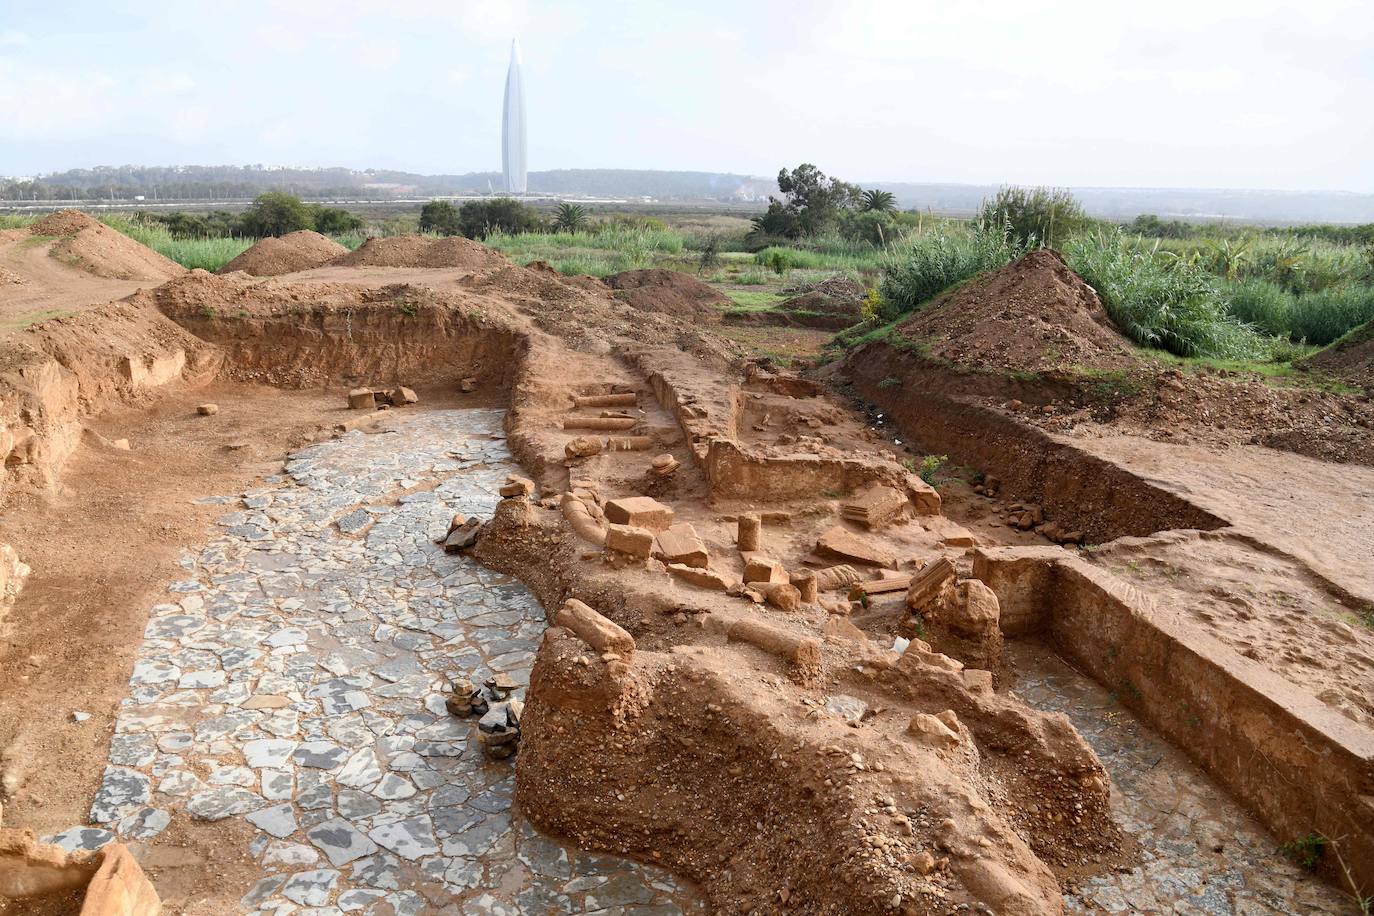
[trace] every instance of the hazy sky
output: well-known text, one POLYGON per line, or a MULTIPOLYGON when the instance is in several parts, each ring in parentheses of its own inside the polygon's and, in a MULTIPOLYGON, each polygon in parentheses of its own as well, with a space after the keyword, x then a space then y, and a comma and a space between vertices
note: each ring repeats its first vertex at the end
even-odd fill
POLYGON ((1374 3, 1369 0, 1214 0, 1050 3, 929 0, 548 2, 477 0, 199 0, 69 2, 0 0, 0 176, 102 164, 281 164, 395 168, 428 173, 500 169, 500 100, 511 37, 518 35, 524 50, 530 168, 605 167, 719 170, 772 176, 780 166, 809 160, 846 179, 1138 186, 1374 190, 1374 3))

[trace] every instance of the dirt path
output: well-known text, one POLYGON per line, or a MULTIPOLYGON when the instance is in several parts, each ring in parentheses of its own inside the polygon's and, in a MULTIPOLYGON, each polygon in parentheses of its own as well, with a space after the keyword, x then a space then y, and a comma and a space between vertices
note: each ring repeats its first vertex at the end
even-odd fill
POLYGON ((1243 532, 1296 557, 1323 576, 1365 601, 1374 601, 1374 495, 1374 468, 1352 465, 1335 465, 1285 452, 1250 446, 1235 446, 1225 450, 1157 442, 1136 437, 1108 434, 1065 437, 1067 442, 1113 462, 1227 520, 1243 532))
POLYGON ((49 254, 54 242, 38 240, 23 231, 0 232, 0 266, 22 278, 22 283, 0 285, 0 336, 35 322, 69 314, 128 295, 139 288, 157 285, 149 281, 114 280, 98 277, 63 263, 49 254))

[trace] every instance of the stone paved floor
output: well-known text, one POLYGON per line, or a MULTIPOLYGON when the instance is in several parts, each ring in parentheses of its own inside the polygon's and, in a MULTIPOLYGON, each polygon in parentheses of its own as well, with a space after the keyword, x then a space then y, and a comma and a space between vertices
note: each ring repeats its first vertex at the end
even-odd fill
POLYGON ((489 517, 506 474, 516 470, 501 435, 501 411, 473 410, 397 413, 384 434, 356 433, 294 453, 283 474, 241 498, 207 498, 225 503, 222 534, 197 555, 182 558, 186 576, 152 612, 90 817, 93 827, 74 828, 54 838, 68 848, 93 848, 115 837, 149 840, 175 819, 245 818, 258 832, 250 848, 263 876, 242 898, 242 911, 259 914, 676 913, 695 908, 690 893, 666 872, 560 845, 536 833, 512 808, 512 765, 485 761, 475 735, 475 721, 448 716, 441 691, 447 675, 503 672, 525 686, 546 618, 523 585, 434 546, 455 512, 489 517))
POLYGON ((1118 824, 1139 841, 1143 862, 1126 873, 1097 877, 1084 882, 1078 894, 1065 896, 1067 912, 1230 914, 1241 916, 1356 912, 1353 902, 1277 853, 1277 840, 1182 754, 1113 700, 1109 692, 1038 645, 1008 643, 1007 650, 1019 676, 1014 691, 1033 707, 1065 713, 1100 757, 1113 782, 1113 810, 1118 824))

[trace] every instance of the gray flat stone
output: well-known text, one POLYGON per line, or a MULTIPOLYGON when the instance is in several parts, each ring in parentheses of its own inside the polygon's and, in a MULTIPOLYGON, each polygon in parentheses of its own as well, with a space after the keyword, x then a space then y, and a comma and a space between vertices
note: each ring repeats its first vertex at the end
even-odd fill
POLYGON ((297 824, 293 806, 289 804, 280 804, 255 811, 246 815, 245 819, 267 833, 280 839, 289 836, 297 830, 297 824))
POLYGON ((288 899, 303 906, 322 906, 327 903, 332 892, 341 875, 339 871, 332 869, 317 869, 292 874, 280 892, 288 899))
POLYGON ((332 865, 338 867, 378 851, 378 846, 346 820, 336 817, 321 823, 307 830, 306 834, 310 841, 326 855, 332 865))
POLYGON ((96 824, 114 823, 134 809, 145 806, 151 796, 151 785, 147 776, 135 770, 119 766, 106 766, 102 776, 102 780, 89 814, 89 820, 96 824))
POLYGON ((187 811, 200 820, 214 821, 235 815, 245 814, 262 806, 263 799, 255 793, 239 787, 219 787, 201 792, 193 796, 187 805, 187 811))
POLYGON ((427 815, 419 815, 373 828, 367 835, 378 845, 402 857, 413 861, 439 852, 439 847, 433 833, 433 823, 427 815))

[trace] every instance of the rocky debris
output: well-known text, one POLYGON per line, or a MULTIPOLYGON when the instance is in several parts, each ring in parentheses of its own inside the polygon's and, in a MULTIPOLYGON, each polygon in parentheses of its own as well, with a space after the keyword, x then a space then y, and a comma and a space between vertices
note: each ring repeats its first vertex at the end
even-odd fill
POLYGON ((478 724, 480 740, 487 755, 493 759, 507 759, 517 752, 520 736, 520 717, 523 710, 523 704, 517 700, 492 705, 480 719, 478 724))
POLYGON ((398 386, 390 391, 388 397, 388 402, 394 406, 407 406, 416 404, 419 400, 418 396, 414 390, 410 388, 402 386, 398 386))
POLYGON ((574 408, 593 408, 635 406, 637 403, 637 395, 632 392, 574 396, 574 408))
POLYGON ((646 528, 630 525, 609 524, 605 530, 605 546, 631 556, 646 559, 652 555, 656 539, 654 532, 646 528))
POLYGON ((609 500, 604 508, 605 517, 608 522, 616 524, 632 525, 656 531, 664 531, 672 525, 674 513, 673 509, 650 497, 641 496, 609 500))
POLYGON ((719 591, 727 591, 733 587, 733 583, 722 574, 709 569, 688 566, 680 564, 670 564, 666 567, 671 575, 698 587, 719 591))
POLYGON ((456 516, 442 544, 444 550, 448 553, 457 553, 472 547, 477 542, 482 524, 481 520, 474 518, 466 519, 461 516, 456 516))
POLYGON ((569 598, 555 615, 554 624, 568 630, 599 653, 613 653, 622 658, 628 658, 635 650, 635 642, 632 636, 620 626, 577 599, 569 598))
POLYGON ((915 613, 925 613, 955 580, 957 572, 952 562, 943 556, 927 562, 911 578, 907 596, 907 607, 915 613))
POLYGON ((869 712, 870 707, 866 702, 858 698, 844 694, 834 694, 826 697, 823 704, 825 711, 839 718, 852 727, 858 727, 863 721, 869 712))
POLYGON ((679 469, 680 463, 673 455, 665 453, 655 457, 651 462, 650 469, 653 474, 659 477, 670 477, 679 469))
POLYGON ((913 576, 903 576, 895 575, 862 581, 856 584, 851 588, 850 595, 851 600, 860 600, 862 596, 868 596, 889 593, 897 591, 907 591, 912 581, 913 576))
POLYGON ((350 390, 348 394, 348 404, 350 409, 361 410, 369 410, 374 409, 377 405, 373 389, 361 387, 350 390))
POLYGON ((841 517, 870 530, 881 528, 905 517, 908 503, 906 496, 894 487, 877 484, 841 504, 841 517))
POLYGON ((20 285, 26 282, 24 278, 12 271, 4 267, 0 267, 0 285, 20 285))
POLYGON ((746 513, 740 515, 737 521, 737 547, 742 553, 760 550, 762 521, 759 515, 746 513))
POLYGON ((202 416, 211 416, 216 414, 220 411, 218 405, 211 403, 198 404, 197 413, 202 416))
POLYGON ((460 380, 459 389, 461 393, 472 393, 476 391, 480 383, 478 377, 465 377, 460 380))
POLYGON ((801 602, 808 605, 818 603, 818 582, 816 572, 807 568, 790 575, 791 584, 797 587, 801 602))
POLYGON ((766 602, 779 610, 790 613, 800 611, 802 602, 800 590, 792 584, 784 582, 755 582, 747 585, 746 592, 757 596, 757 600, 766 602))
POLYGON ((922 613, 923 625, 931 640, 944 652, 971 666, 990 669, 998 667, 1002 661, 1003 639, 1000 627, 1000 605, 994 592, 979 579, 958 580, 951 588, 947 579, 943 582, 937 595, 925 605, 922 613))
POLYGON ((816 550, 818 555, 870 566, 896 568, 896 558, 890 551, 879 545, 869 542, 846 529, 840 524, 825 531, 817 541, 816 550))
POLYGON ((937 716, 924 713, 917 714, 910 722, 907 733, 919 743, 936 749, 946 751, 958 748, 961 743, 960 728, 957 718, 952 710, 946 710, 937 716))
POLYGON ((603 443, 600 438, 589 436, 578 436, 566 443, 564 447, 565 459, 570 462, 600 454, 603 449, 603 443))
POLYGON ((653 555, 665 563, 704 568, 708 566, 709 556, 706 546, 690 523, 683 522, 673 525, 657 534, 653 555))

